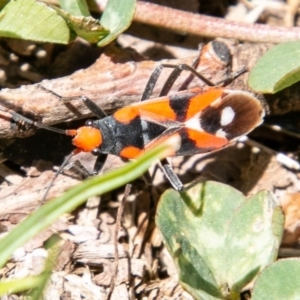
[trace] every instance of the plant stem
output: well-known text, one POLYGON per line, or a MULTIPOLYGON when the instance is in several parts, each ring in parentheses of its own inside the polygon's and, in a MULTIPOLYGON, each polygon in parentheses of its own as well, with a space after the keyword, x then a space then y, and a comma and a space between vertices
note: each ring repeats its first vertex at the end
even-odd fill
MULTIPOLYGON (((178 32, 200 36, 214 38, 220 37, 252 42, 279 43, 300 40, 300 29, 296 27, 292 28, 271 26, 258 24, 252 24, 229 21, 219 18, 198 14, 191 13, 142 1, 138 1, 134 18, 134 21, 178 32)), ((103 11, 107 0, 97 0, 96 2, 99 10, 103 11)))

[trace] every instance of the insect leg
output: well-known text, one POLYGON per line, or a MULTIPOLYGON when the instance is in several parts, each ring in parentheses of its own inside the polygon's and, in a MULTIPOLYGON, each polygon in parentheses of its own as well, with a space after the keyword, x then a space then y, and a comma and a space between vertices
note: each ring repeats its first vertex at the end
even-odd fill
POLYGON ((233 73, 230 74, 223 79, 217 82, 216 85, 221 85, 221 84, 225 85, 231 82, 235 79, 239 77, 241 75, 248 71, 247 67, 245 66, 243 67, 239 70, 237 72, 233 73))
POLYGON ((44 203, 50 190, 53 185, 53 184, 56 179, 63 171, 71 169, 71 168, 79 173, 85 178, 87 178, 91 176, 96 175, 99 173, 103 166, 107 157, 107 154, 100 154, 98 155, 95 163, 93 172, 89 172, 81 163, 78 159, 73 162, 69 162, 71 158, 75 155, 76 155, 76 152, 72 152, 69 156, 67 156, 62 164, 57 171, 54 177, 49 185, 41 202, 44 203))
POLYGON ((63 168, 60 167, 60 172, 63 171, 71 169, 75 170, 79 173, 85 178, 89 177, 93 175, 94 174, 86 169, 79 160, 76 160, 67 164, 64 164, 63 168))
POLYGON ((171 165, 166 158, 161 160, 161 165, 163 169, 165 175, 175 190, 180 191, 182 191, 184 188, 183 184, 174 171, 171 165))
POLYGON ((107 158, 108 154, 99 154, 97 157, 94 165, 93 174, 96 175, 100 172, 104 165, 107 158))
POLYGON ((105 118, 107 116, 105 112, 97 105, 91 100, 87 97, 85 96, 81 96, 80 98, 88 109, 98 118, 101 119, 105 118))
POLYGON ((176 66, 175 65, 174 69, 169 76, 166 81, 159 95, 160 96, 164 96, 168 94, 174 83, 179 76, 183 70, 188 71, 189 71, 194 75, 203 81, 206 85, 211 86, 215 86, 215 84, 213 83, 202 75, 202 74, 198 72, 192 67, 186 64, 180 64, 176 66))
POLYGON ((51 90, 50 90, 39 84, 37 86, 44 91, 50 93, 54 96, 66 103, 70 102, 74 100, 82 100, 82 101, 87 108, 98 118, 101 119, 107 116, 105 112, 97 105, 91 100, 88 97, 84 96, 64 97, 58 94, 51 90))
POLYGON ((162 96, 167 95, 176 80, 179 76, 183 70, 189 71, 209 86, 214 86, 216 85, 195 70, 194 68, 186 64, 172 65, 174 64, 162 64, 155 68, 155 69, 151 75, 147 83, 141 99, 141 101, 149 99, 161 73, 164 68, 172 68, 174 69, 169 76, 164 85, 159 95, 160 96, 162 96))
MULTIPOLYGON (((185 70, 189 71, 193 74, 199 78, 205 83, 210 86, 216 85, 204 77, 204 76, 197 72, 194 68, 190 66, 185 64, 175 65, 168 64, 164 64, 157 67, 152 74, 149 79, 144 92, 142 96, 141 101, 147 100, 150 96, 157 82, 159 76, 161 72, 165 67, 174 69, 169 76, 164 84, 159 96, 163 96, 167 95, 174 83, 184 69, 185 70)), ((171 165, 166 158, 161 160, 161 165, 164 173, 167 178, 175 190, 181 191, 185 188, 182 183, 174 171, 171 165)), ((197 65, 199 60, 196 60, 193 65, 197 65)))
POLYGON ((247 67, 243 67, 238 71, 227 76, 223 79, 215 83, 212 82, 200 73, 196 71, 194 67, 199 63, 199 58, 195 60, 192 67, 186 64, 172 65, 174 64, 162 64, 156 67, 149 79, 147 83, 141 99, 141 101, 149 99, 151 95, 161 73, 164 68, 173 68, 173 71, 171 72, 163 86, 159 96, 164 96, 168 94, 173 85, 176 80, 180 75, 183 70, 192 72, 191 73, 195 76, 202 80, 206 85, 211 86, 215 86, 228 83, 235 79, 247 71, 247 67))

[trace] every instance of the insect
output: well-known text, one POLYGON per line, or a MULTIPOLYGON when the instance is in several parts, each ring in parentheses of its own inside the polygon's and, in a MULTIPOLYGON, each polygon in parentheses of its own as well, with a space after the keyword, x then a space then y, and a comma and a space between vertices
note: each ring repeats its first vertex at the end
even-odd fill
MULTIPOLYGON (((101 108, 88 98, 84 96, 75 98, 81 98, 86 107, 99 119, 86 121, 85 126, 72 130, 63 130, 47 126, 30 120, 12 111, 9 111, 13 118, 23 120, 39 127, 68 135, 73 137, 72 143, 76 148, 73 153, 86 152, 91 152, 97 157, 92 174, 98 174, 103 166, 108 154, 116 155, 126 160, 134 159, 159 144, 172 137, 177 137, 178 142, 174 147, 173 156, 185 156, 217 150, 229 145, 233 140, 248 133, 261 124, 264 116, 263 104, 251 93, 239 90, 232 90, 216 86, 190 66, 184 64, 175 66, 164 64, 155 69, 148 82, 140 102, 121 108, 108 117, 101 108), (187 70, 205 82, 209 87, 191 89, 167 95, 182 70, 187 70), (164 85, 158 98, 148 100, 163 68, 174 68, 164 85)), ((177 190, 183 190, 183 185, 165 158, 162 162, 163 170, 173 187, 177 190)), ((64 98, 45 88, 40 87, 66 102, 70 101, 74 98, 64 98)), ((8 110, 0 107, 0 109, 8 112, 8 110)))

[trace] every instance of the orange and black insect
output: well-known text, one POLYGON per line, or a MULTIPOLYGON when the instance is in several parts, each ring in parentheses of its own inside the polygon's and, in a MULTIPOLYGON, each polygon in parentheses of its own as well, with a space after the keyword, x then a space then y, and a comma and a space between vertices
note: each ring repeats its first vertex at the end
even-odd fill
MULTIPOLYGON (((125 159, 134 159, 143 153, 170 138, 176 136, 179 142, 174 148, 173 156, 185 156, 217 150, 228 145, 234 140, 250 132, 263 121, 264 110, 260 101, 251 93, 239 90, 231 90, 221 87, 217 87, 191 67, 183 64, 178 66, 170 65, 163 65, 156 68, 149 80, 140 102, 120 109, 108 117, 96 104, 86 97, 80 97, 89 110, 99 119, 95 120, 88 120, 84 126, 77 129, 65 131, 40 124, 24 118, 25 121, 30 122, 37 126, 68 135, 73 136, 73 143, 76 148, 73 153, 83 152, 91 152, 97 156, 94 168, 93 174, 99 173, 108 154, 113 154, 125 159), (196 88, 175 93, 167 96, 174 82, 183 70, 189 70, 211 87, 201 88, 196 88), (158 98, 148 100, 163 67, 174 68, 164 86, 158 98)), ((183 186, 167 161, 163 160, 162 164, 164 172, 174 188, 182 191, 183 186)), ((19 114, 9 111, 14 118, 23 118, 19 114)), ((52 92, 52 93, 63 100, 68 99, 59 96, 52 92)), ((4 107, 0 109, 7 111, 4 107)))

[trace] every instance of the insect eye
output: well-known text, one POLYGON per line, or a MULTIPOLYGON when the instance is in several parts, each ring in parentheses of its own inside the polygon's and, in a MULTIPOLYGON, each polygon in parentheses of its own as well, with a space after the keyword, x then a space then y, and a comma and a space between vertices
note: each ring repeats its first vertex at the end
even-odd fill
POLYGON ((99 149, 97 148, 96 148, 92 150, 91 153, 96 156, 99 156, 101 153, 99 149))
POLYGON ((85 122, 85 126, 91 127, 95 127, 92 125, 94 124, 93 120, 88 120, 85 122))

